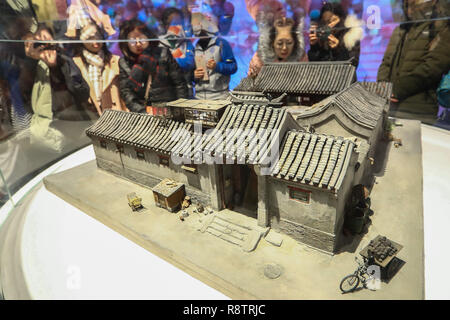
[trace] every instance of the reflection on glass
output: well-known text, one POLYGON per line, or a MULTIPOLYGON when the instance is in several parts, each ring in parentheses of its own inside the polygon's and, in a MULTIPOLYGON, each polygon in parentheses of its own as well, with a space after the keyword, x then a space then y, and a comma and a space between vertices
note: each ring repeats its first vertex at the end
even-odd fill
POLYGON ((134 0, 71 0, 8 0, 0 2, 0 157, 3 176, 13 192, 37 173, 62 157, 89 143, 84 131, 107 109, 154 113, 160 117, 169 113, 163 103, 181 98, 223 99, 247 76, 255 80, 264 65, 275 62, 283 63, 350 60, 357 69, 357 81, 389 81, 393 83, 392 114, 449 127, 448 82, 450 41, 448 1, 401 0, 348 0, 323 2, 318 0, 177 0, 166 1, 134 0))
POLYGON ((0 169, 0 207, 8 201, 12 201, 11 202, 14 207, 15 205, 13 201, 10 189, 6 180, 4 176, 1 167, 0 169))

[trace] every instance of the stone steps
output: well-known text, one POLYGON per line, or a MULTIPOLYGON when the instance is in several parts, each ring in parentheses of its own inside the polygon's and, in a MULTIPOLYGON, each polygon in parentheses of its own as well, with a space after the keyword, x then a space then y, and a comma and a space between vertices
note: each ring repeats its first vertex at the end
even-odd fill
POLYGON ((251 225, 244 221, 236 221, 240 220, 235 217, 231 217, 225 214, 215 213, 203 218, 203 224, 198 230, 203 233, 206 232, 212 235, 239 247, 246 252, 251 252, 256 248, 261 238, 267 231, 267 230, 251 225))

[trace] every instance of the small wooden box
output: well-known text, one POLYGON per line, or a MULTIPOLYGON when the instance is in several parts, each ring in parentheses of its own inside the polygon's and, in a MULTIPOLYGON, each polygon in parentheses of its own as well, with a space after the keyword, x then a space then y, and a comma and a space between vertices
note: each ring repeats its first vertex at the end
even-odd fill
POLYGON ((156 206, 164 208, 172 212, 179 210, 182 202, 185 196, 185 188, 184 184, 166 178, 153 188, 154 199, 156 206))

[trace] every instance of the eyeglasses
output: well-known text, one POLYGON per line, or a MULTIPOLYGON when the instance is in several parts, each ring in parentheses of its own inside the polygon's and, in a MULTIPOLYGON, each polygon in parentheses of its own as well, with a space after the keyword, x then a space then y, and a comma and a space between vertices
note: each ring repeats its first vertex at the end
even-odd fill
POLYGON ((138 43, 142 43, 140 44, 144 45, 148 44, 148 42, 146 38, 129 38, 131 39, 127 39, 131 41, 129 42, 131 46, 137 46, 138 43))

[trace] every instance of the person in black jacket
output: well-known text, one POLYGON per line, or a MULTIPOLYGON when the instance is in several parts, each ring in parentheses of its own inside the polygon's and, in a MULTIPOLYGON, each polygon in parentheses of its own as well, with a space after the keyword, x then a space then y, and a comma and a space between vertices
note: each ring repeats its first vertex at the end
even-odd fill
POLYGON ((350 60, 353 65, 357 67, 359 62, 360 48, 360 41, 363 35, 362 22, 353 15, 347 15, 347 13, 339 3, 325 3, 321 9, 320 14, 319 21, 312 21, 309 35, 310 43, 310 49, 308 53, 308 57, 310 61, 345 61, 350 60))
MULTIPOLYGON (((8 113, 7 117, 11 120, 12 130, 15 132, 23 130, 29 127, 29 122, 32 115, 31 104, 28 98, 31 97, 32 75, 31 70, 34 66, 34 62, 26 57, 23 43, 19 42, 2 42, 0 45, 0 81, 3 81, 4 88, 3 93, 8 95, 8 99, 3 99, 3 103, 9 101, 7 105, 4 105, 4 111, 8 113)), ((30 0, 21 0, 14 3, 7 1, 0 1, 0 39, 8 40, 20 40, 32 30, 36 32, 37 24, 37 19, 30 0)))
POLYGON ((157 39, 157 36, 147 28, 145 24, 135 19, 121 23, 119 39, 132 41, 122 42, 119 45, 124 57, 119 60, 120 74, 120 86, 121 96, 129 110, 133 112, 145 112, 147 106, 164 102, 172 101, 181 98, 188 98, 188 89, 186 81, 182 71, 168 48, 162 47, 158 47, 159 41, 144 41, 144 39, 157 39))
MULTIPOLYGON (((60 47, 47 43, 40 43, 33 41, 27 41, 25 45, 25 54, 35 61, 33 83, 31 93, 31 104, 33 112, 29 128, 31 144, 36 144, 48 150, 60 153, 66 147, 72 143, 77 143, 78 133, 82 133, 90 121, 99 117, 95 114, 90 112, 87 105, 89 97, 90 89, 71 57, 67 56, 60 47), (77 125, 76 121, 86 121, 77 125)), ((29 35, 25 40, 53 41, 53 33, 43 24, 34 35, 29 35)))
MULTIPOLYGON (((79 69, 75 64, 71 57, 67 56, 61 48, 32 42, 25 42, 25 52, 27 56, 35 60, 36 64, 34 70, 34 82, 31 94, 31 103, 34 115, 33 117, 42 117, 51 120, 55 119, 72 121, 89 120, 93 118, 87 108, 87 104, 90 90, 88 84, 84 80, 79 69)), ((53 34, 45 25, 41 25, 34 36, 28 35, 27 40, 53 41, 53 34)))

